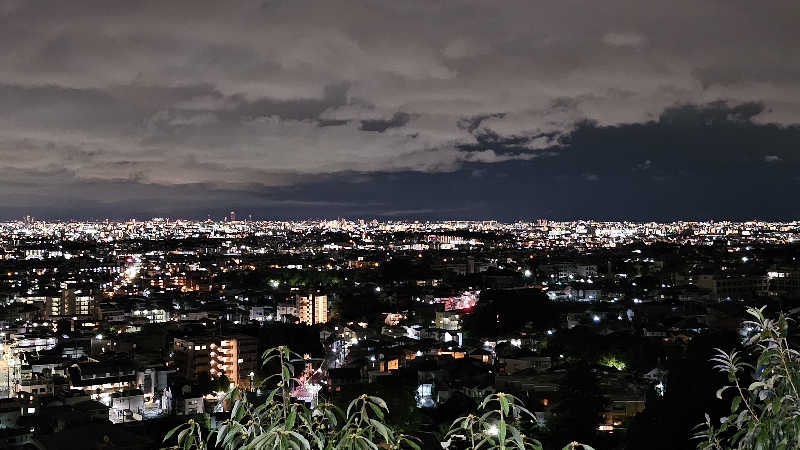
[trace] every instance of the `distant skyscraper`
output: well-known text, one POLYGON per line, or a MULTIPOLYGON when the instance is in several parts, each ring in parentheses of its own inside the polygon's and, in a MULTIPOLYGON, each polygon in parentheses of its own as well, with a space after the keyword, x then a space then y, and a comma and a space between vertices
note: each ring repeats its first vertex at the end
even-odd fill
POLYGON ((236 215, 235 211, 230 211, 230 220, 231 222, 236 221, 236 215))
POLYGON ((296 303, 300 322, 309 325, 328 322, 328 314, 327 295, 318 295, 311 293, 312 294, 302 295, 298 294, 296 298, 296 303))

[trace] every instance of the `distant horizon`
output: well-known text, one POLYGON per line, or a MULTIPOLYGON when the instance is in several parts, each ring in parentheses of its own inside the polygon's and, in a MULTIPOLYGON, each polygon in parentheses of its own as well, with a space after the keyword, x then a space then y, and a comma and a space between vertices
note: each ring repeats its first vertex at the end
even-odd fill
MULTIPOLYGON (((432 218, 363 216, 335 217, 308 217, 237 217, 235 222, 325 222, 341 220, 352 222, 363 220, 368 222, 375 220, 381 223, 395 222, 400 223, 415 223, 478 222, 496 222, 500 224, 533 223, 543 220, 549 223, 573 223, 578 222, 601 223, 655 223, 662 224, 685 223, 734 223, 738 224, 749 223, 787 223, 800 222, 800 218, 790 219, 776 219, 756 218, 744 219, 710 218, 706 219, 680 218, 665 220, 631 219, 558 218, 540 217, 527 219, 505 220, 490 218, 432 218)), ((143 222, 158 220, 170 221, 205 222, 222 223, 231 222, 228 217, 220 215, 208 217, 176 217, 164 216, 116 218, 109 217, 105 218, 88 217, 52 218, 31 216, 33 222, 58 223, 80 222, 91 223, 126 223, 134 221, 143 222)), ((0 223, 8 223, 25 222, 26 216, 15 218, 0 218, 0 223)))

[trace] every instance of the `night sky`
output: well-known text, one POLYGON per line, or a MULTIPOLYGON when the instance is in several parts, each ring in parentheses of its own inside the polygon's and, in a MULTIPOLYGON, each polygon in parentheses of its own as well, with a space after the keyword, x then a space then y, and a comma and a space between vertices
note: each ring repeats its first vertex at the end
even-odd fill
POLYGON ((277 0, 262 1, 0 0, 0 220, 30 214, 40 218, 221 217, 231 210, 258 218, 375 217, 386 219, 489 218, 504 220, 533 219, 799 219, 800 211, 800 5, 796 0, 759 2, 749 0, 633 1, 327 1, 277 0))

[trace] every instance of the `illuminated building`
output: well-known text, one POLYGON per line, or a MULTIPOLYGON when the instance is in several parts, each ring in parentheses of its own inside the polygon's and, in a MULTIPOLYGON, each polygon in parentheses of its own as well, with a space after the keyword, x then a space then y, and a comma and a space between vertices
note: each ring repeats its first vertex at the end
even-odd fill
POLYGON ((460 329, 461 323, 461 315, 456 311, 437 311, 435 314, 435 327, 444 330, 451 330, 451 331, 460 329))
POLYGON ((478 302, 480 291, 464 291, 461 295, 454 297, 433 298, 435 303, 445 303, 445 311, 462 310, 471 310, 478 302))
POLYGON ((723 276, 717 275, 701 274, 696 277, 694 284, 699 287, 710 291, 712 298, 719 300, 736 300, 749 299, 766 294, 768 290, 769 282, 768 277, 758 276, 723 276))
POLYGON ((135 318, 142 318, 147 320, 152 323, 161 323, 169 321, 170 318, 167 312, 163 309, 157 308, 155 309, 134 309, 132 312, 132 316, 135 318))
POLYGON ((70 289, 63 289, 60 297, 48 297, 46 302, 45 315, 48 318, 70 317, 91 318, 95 316, 96 308, 96 300, 91 294, 87 295, 80 290, 70 289))
POLYGON ((190 379, 195 378, 199 373, 209 372, 210 366, 210 346, 213 342, 212 338, 188 339, 175 338, 173 342, 174 361, 176 369, 185 376, 190 379))
POLYGON ((177 370, 189 378, 194 378, 205 371, 215 378, 225 375, 232 383, 237 384, 247 379, 249 373, 257 368, 258 354, 258 346, 257 339, 249 336, 236 336, 225 338, 207 337, 179 339, 175 337, 173 345, 174 359, 177 370))
POLYGON ((313 294, 301 295, 297 295, 296 300, 297 311, 300 322, 309 325, 311 325, 328 322, 328 304, 326 295, 318 295, 311 293, 313 294))
POLYGON ((73 390, 81 390, 94 396, 104 397, 109 394, 123 389, 130 389, 134 387, 136 380, 136 373, 134 364, 130 359, 110 362, 82 362, 74 364, 68 368, 70 383, 73 390))

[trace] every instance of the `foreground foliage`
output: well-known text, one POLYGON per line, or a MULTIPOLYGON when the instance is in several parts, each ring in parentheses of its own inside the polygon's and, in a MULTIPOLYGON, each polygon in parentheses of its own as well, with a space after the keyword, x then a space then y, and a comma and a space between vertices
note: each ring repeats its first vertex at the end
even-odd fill
POLYGON ((447 449, 455 439, 469 445, 469 448, 534 449, 542 450, 541 443, 524 435, 520 430, 521 421, 535 421, 535 416, 525 408, 517 398, 508 394, 498 393, 487 396, 479 406, 479 415, 468 415, 455 420, 446 436, 449 440, 442 445, 447 449))
MULTIPOLYGON (((277 363, 278 372, 265 380, 259 385, 271 386, 263 403, 255 404, 248 400, 245 392, 236 387, 226 394, 222 401, 233 403, 230 418, 212 425, 208 414, 202 414, 169 431, 163 442, 173 442, 171 449, 202 450, 221 448, 227 450, 241 449, 252 450, 275 449, 286 450, 338 450, 421 449, 421 440, 405 434, 386 422, 388 408, 384 400, 375 396, 361 395, 351 401, 345 411, 328 402, 321 402, 314 407, 291 401, 291 388, 299 383, 290 360, 301 356, 282 346, 264 352, 264 364, 277 363)), ((519 399, 509 394, 497 393, 486 397, 479 406, 479 412, 456 419, 445 436, 446 442, 441 442, 441 448, 454 449, 527 449, 542 450, 541 443, 520 431, 536 423, 536 417, 524 407, 519 399)), ((593 450, 589 446, 574 442, 567 445, 563 450, 593 450)))
POLYGON ((177 445, 171 448, 204 450, 210 448, 235 449, 285 449, 354 450, 382 448, 395 449, 407 448, 420 450, 417 439, 396 432, 383 421, 388 410, 384 401, 378 397, 362 395, 352 401, 345 412, 330 403, 323 402, 311 409, 304 403, 292 402, 290 393, 293 386, 299 383, 290 360, 301 356, 292 352, 286 347, 278 347, 265 351, 264 356, 264 365, 274 362, 278 363, 279 371, 262 382, 266 385, 274 383, 262 404, 253 404, 248 400, 245 392, 236 387, 226 394, 223 401, 232 402, 231 417, 213 427, 209 426, 209 415, 202 415, 200 420, 193 419, 171 430, 165 438, 166 443, 176 434, 177 445))
POLYGON ((699 430, 695 437, 702 440, 698 445, 699 450, 744 449, 800 449, 800 399, 797 388, 800 383, 800 353, 789 346, 789 320, 781 312, 777 319, 766 318, 763 307, 746 310, 753 320, 744 321, 745 328, 752 332, 745 342, 747 351, 743 353, 736 351, 726 352, 717 348, 717 354, 712 359, 715 368, 727 374, 730 384, 717 390, 717 397, 721 399, 726 392, 733 392, 729 415, 721 418, 718 425, 706 414, 704 423, 698 426, 699 430), (745 361, 754 361, 753 365, 745 361))

